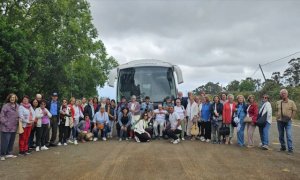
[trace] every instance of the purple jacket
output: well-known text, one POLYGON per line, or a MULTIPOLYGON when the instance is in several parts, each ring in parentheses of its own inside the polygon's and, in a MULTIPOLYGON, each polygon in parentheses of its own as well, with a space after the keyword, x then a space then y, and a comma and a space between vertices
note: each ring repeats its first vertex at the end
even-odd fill
POLYGON ((2 108, 0 116, 0 128, 1 132, 16 132, 17 130, 18 123, 19 119, 18 108, 19 110, 19 105, 13 106, 9 103, 6 103, 2 108))

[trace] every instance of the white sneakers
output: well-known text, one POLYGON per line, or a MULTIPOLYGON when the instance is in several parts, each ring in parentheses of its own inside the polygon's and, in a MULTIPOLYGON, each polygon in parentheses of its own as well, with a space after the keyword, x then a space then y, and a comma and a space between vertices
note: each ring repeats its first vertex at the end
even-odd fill
POLYGON ((98 139, 99 138, 94 138, 93 140, 95 143, 98 139))
POLYGON ((77 145, 78 145, 78 141, 76 140, 74 140, 74 144, 77 145))
POLYGON ((210 139, 207 139, 206 142, 209 143, 210 141, 210 139))
POLYGON ((122 138, 119 138, 120 143, 122 140, 122 138))
POLYGON ((173 144, 177 144, 181 141, 178 139, 174 141, 173 144))
POLYGON ((103 137, 102 139, 103 141, 107 141, 106 137, 103 137))
POLYGON ((41 148, 42 151, 50 149, 45 146, 44 146, 42 147, 41 148))
POLYGON ((73 144, 74 142, 72 140, 68 140, 68 143, 73 144))
POLYGON ((133 137, 135 138, 136 142, 140 143, 140 141, 138 137, 137 136, 133 137))
POLYGON ((36 152, 39 152, 40 150, 39 146, 36 147, 36 152))
POLYGON ((56 145, 61 146, 62 146, 62 142, 61 144, 60 142, 56 145))
POLYGON ((182 138, 182 141, 185 141, 185 138, 182 138))
POLYGON ((12 155, 6 155, 5 158, 16 158, 18 156, 12 155))
POLYGON ((6 160, 5 157, 1 157, 0 159, 1 161, 5 161, 6 160))
POLYGON ((65 143, 62 145, 66 146, 69 144, 65 143))
POLYGON ((200 138, 200 141, 204 142, 205 140, 205 139, 202 135, 200 138))

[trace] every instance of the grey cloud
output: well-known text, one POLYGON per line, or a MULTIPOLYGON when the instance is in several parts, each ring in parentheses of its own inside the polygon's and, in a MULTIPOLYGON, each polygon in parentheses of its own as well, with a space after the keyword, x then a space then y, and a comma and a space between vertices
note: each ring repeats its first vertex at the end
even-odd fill
MULTIPOLYGON (((209 81, 221 82, 225 84, 234 79, 240 79, 251 75, 259 65, 300 50, 300 23, 298 19, 300 15, 300 1, 278 1, 274 0, 254 1, 233 0, 229 1, 195 1, 191 0, 183 1, 153 0, 149 1, 125 0, 120 1, 114 0, 90 0, 94 23, 109 53, 122 63, 135 59, 146 58, 162 59, 180 65, 184 71, 184 75, 186 88, 194 88, 200 83, 205 83, 209 81)), ((282 71, 289 59, 263 67, 268 77, 275 71, 282 71)), ((254 77, 262 78, 259 71, 254 77)))

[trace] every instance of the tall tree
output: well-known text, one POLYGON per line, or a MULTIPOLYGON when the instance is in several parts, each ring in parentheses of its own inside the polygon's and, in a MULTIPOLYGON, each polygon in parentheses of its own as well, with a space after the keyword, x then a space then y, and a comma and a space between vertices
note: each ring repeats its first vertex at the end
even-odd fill
MULTIPOLYGON (((72 95, 79 96, 85 95, 92 96, 97 94, 96 87, 103 86, 107 78, 109 70, 117 65, 116 61, 113 57, 109 57, 103 43, 99 39, 97 31, 92 23, 92 19, 89 4, 86 0, 66 0, 52 1, 30 0, 19 1, 9 0, 5 0, 0 3, 1 12, 3 21, 12 27, 19 29, 23 35, 22 42, 27 44, 24 48, 28 54, 27 56, 22 56, 21 60, 27 58, 27 65, 22 67, 26 74, 21 76, 25 80, 21 83, 24 88, 24 93, 32 95, 38 92, 48 95, 53 91, 57 91, 63 96, 68 97, 72 95)), ((9 38, 5 38, 10 45, 11 43, 9 38)), ((9 82, 12 78, 6 77, 9 82)), ((2 99, 6 93, 1 94, 2 99)))
POLYGON ((256 89, 256 85, 255 80, 251 79, 253 78, 248 77, 244 80, 242 80, 239 86, 239 90, 242 91, 254 91, 256 89))

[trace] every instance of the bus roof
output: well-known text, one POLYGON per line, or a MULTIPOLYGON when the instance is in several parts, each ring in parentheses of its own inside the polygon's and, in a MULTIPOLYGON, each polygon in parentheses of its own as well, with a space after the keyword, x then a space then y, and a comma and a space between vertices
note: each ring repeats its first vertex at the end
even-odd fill
POLYGON ((151 59, 140 59, 142 60, 137 60, 131 61, 127 63, 123 64, 119 66, 118 65, 118 69, 123 69, 135 67, 153 66, 164 67, 173 67, 174 65, 170 63, 159 60, 151 59))

